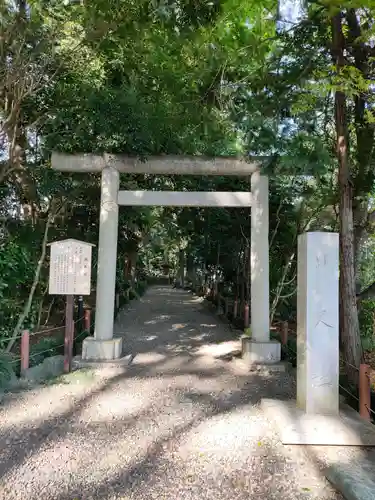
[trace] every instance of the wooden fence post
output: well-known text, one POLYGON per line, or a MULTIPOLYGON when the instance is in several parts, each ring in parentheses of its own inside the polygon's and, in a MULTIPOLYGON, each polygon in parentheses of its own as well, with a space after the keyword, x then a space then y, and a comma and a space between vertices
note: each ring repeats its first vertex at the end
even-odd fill
POLYGON ((217 301, 216 305, 217 307, 217 314, 220 314, 221 308, 221 296, 219 293, 216 295, 217 301))
POLYGON ((238 300, 236 299, 234 300, 233 309, 233 318, 236 319, 238 314, 238 300))
POLYGON ((228 317, 229 307, 228 297, 225 297, 224 300, 224 313, 225 317, 228 317))
POLYGON ((29 330, 25 330, 22 332, 21 343, 21 376, 23 376, 28 368, 29 368, 29 339, 30 335, 29 334, 29 330))
POLYGON ((369 374, 371 369, 369 365, 365 364, 361 364, 359 372, 359 410, 360 416, 366 420, 371 421, 371 417, 369 409, 371 408, 371 396, 370 379, 369 374))
POLYGON ((90 333, 91 325, 91 310, 90 308, 86 308, 84 311, 84 329, 90 333))
POLYGON ((245 329, 249 328, 249 305, 246 301, 244 308, 244 327, 245 329))
POLYGON ((281 341, 282 345, 287 345, 288 341, 288 329, 289 331, 288 325, 288 321, 283 321, 281 327, 281 341))

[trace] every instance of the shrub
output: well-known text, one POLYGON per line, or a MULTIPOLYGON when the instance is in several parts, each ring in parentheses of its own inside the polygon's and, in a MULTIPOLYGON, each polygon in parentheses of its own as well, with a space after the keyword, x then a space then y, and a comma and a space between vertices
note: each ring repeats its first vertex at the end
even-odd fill
POLYGON ((374 327, 375 304, 375 300, 366 300, 361 303, 359 313, 359 321, 363 347, 366 350, 371 350, 375 348, 374 327))
POLYGON ((13 377, 17 368, 15 361, 11 354, 4 352, 0 352, 0 387, 5 387, 8 383, 13 377))
POLYGON ((53 337, 45 337, 40 340, 35 344, 30 347, 30 367, 42 363, 45 358, 53 356, 64 353, 64 334, 61 334, 53 337))
POLYGON ((139 296, 142 296, 145 292, 147 287, 147 283, 144 281, 138 281, 137 284, 136 289, 139 296))

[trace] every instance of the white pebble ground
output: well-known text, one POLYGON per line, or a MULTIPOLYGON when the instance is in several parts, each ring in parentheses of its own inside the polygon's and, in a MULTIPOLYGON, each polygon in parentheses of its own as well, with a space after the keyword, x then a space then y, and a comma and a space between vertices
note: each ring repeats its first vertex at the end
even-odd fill
POLYGON ((234 334, 189 293, 164 287, 152 287, 144 297, 118 316, 115 333, 124 336, 125 351, 135 356, 130 366, 76 372, 53 384, 6 396, 0 407, 0 497, 9 500, 127 500, 131 499, 144 500, 252 500, 342 500, 341 496, 332 489, 320 471, 321 465, 301 447, 286 447, 282 445, 276 432, 259 407, 261 397, 288 398, 294 395, 294 382, 289 374, 262 375, 250 374, 237 364, 216 358, 218 352, 230 345, 234 334))

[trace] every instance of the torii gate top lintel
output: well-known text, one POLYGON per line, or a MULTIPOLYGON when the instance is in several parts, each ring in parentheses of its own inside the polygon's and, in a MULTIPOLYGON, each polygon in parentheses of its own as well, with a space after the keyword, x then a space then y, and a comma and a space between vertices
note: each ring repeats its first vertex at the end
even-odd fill
POLYGON ((104 153, 101 155, 97 155, 89 153, 75 154, 69 154, 53 152, 51 161, 53 169, 68 172, 80 172, 84 173, 93 172, 100 172, 106 167, 113 167, 121 173, 169 175, 217 175, 240 176, 250 176, 251 174, 260 170, 263 163, 267 161, 268 157, 260 157, 246 158, 238 156, 224 157, 189 156, 174 156, 170 155, 152 156, 144 160, 134 157, 122 155, 104 153))

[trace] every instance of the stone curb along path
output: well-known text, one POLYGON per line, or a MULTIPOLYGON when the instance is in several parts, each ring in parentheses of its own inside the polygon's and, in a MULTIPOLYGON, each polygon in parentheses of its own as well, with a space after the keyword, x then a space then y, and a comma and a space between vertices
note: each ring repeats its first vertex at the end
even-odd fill
POLYGON ((332 465, 325 470, 325 475, 327 478, 336 489, 341 492, 346 500, 375 500, 375 488, 374 465, 364 458, 362 458, 358 463, 352 462, 349 464, 338 463, 332 465))

